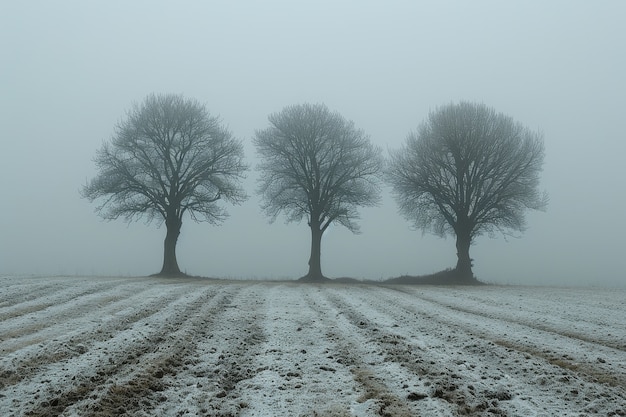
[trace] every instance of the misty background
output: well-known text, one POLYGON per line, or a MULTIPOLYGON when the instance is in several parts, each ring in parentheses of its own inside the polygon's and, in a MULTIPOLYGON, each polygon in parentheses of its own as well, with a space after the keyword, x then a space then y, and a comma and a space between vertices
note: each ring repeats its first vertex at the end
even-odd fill
MULTIPOLYGON (((306 224, 284 224, 284 217, 269 225, 259 207, 255 152, 251 140, 256 129, 268 127, 267 116, 295 103, 324 103, 366 131, 384 151, 398 148, 433 108, 462 100, 483 103, 544 134, 546 157, 541 186, 551 195, 547 212, 527 212, 528 229, 519 239, 479 237, 471 249, 476 277, 485 282, 528 284, 626 285, 624 269, 626 187, 624 183, 626 84, 626 2, 616 1, 476 1, 424 2, 402 1, 221 1, 3 2, 0 17, 0 197, 0 274, 143 275, 159 272, 166 228, 142 223, 105 222, 95 214, 95 205, 79 197, 79 189, 97 173, 92 158, 134 102, 140 102, 150 93, 173 93, 200 100, 243 142, 250 170, 244 185, 251 199, 239 206, 226 207, 231 217, 219 228, 185 218, 176 251, 181 270, 196 275, 229 278, 298 278, 306 273, 311 234, 306 224)), ((388 187, 384 187, 381 207, 360 210, 361 235, 332 225, 322 239, 322 269, 326 276, 375 279, 432 273, 456 265, 455 237, 443 239, 414 230, 398 213, 388 187)))

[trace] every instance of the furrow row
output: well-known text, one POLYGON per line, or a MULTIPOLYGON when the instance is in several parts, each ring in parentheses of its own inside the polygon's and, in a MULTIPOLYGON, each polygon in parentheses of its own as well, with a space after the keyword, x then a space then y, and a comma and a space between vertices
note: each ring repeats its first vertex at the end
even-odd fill
POLYGON ((217 302, 227 294, 216 293, 210 286, 193 293, 192 288, 178 292, 174 298, 169 299, 168 292, 162 290, 163 298, 160 303, 151 304, 152 310, 143 310, 147 315, 133 323, 127 323, 123 319, 115 321, 110 330, 103 338, 84 345, 77 355, 62 358, 58 361, 53 357, 44 358, 37 371, 4 390, 8 395, 0 399, 0 409, 20 410, 26 415, 59 415, 65 408, 87 396, 111 377, 121 375, 138 367, 142 367, 141 358, 159 349, 168 340, 167 336, 181 326, 187 319, 188 315, 202 304, 210 301, 217 302))
MULTIPOLYGON (((501 412, 518 413, 523 409, 528 413, 550 410, 561 415, 577 415, 581 412, 592 412, 598 407, 618 410, 625 401, 624 389, 599 384, 586 378, 578 369, 566 368, 526 351, 505 346, 500 342, 515 337, 515 333, 506 334, 482 331, 486 328, 491 328, 484 318, 470 318, 451 314, 449 310, 416 297, 400 296, 395 291, 385 292, 368 290, 352 308, 373 322, 383 323, 393 343, 387 351, 407 366, 429 375, 429 379, 444 388, 446 381, 454 381, 448 387, 449 394, 443 389, 433 391, 459 403, 459 412, 464 413, 468 405, 472 409, 485 407, 484 399, 493 406, 494 398, 501 412), (360 303, 368 303, 369 309, 359 308, 360 303)), ((493 325, 496 329, 507 328, 500 321, 493 325)), ((350 305, 345 305, 346 310, 350 310, 350 305)))

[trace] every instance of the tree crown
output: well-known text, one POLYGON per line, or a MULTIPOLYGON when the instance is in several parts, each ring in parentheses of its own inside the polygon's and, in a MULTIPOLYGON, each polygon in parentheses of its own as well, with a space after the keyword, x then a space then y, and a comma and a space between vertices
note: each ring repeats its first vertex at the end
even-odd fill
POLYGON ((547 195, 538 191, 539 176, 544 160, 544 149, 542 136, 515 122, 509 117, 495 111, 482 104, 463 102, 442 107, 430 113, 428 118, 416 131, 409 134, 405 146, 391 155, 391 162, 387 177, 392 186, 401 213, 423 231, 430 230, 442 236, 448 233, 459 233, 461 228, 468 229, 472 238, 483 233, 493 234, 496 230, 506 234, 508 230, 523 232, 525 228, 524 210, 529 209, 543 210, 547 204, 547 195))
POLYGON ((135 104, 118 125, 110 142, 105 142, 96 155, 95 162, 100 173, 82 188, 82 195, 91 201, 102 198, 104 202, 96 208, 100 215, 107 220, 122 217, 129 221, 143 217, 150 221, 156 218, 162 220, 175 216, 180 220, 186 211, 196 221, 204 220, 216 224, 228 215, 216 202, 221 199, 237 204, 245 200, 246 194, 238 183, 247 168, 243 161, 243 147, 220 122, 219 118, 211 116, 203 105, 194 100, 171 94, 163 95, 151 94, 140 104, 135 104))
POLYGON ((258 153, 262 160, 258 167, 261 173, 259 192, 263 198, 262 207, 273 222, 281 212, 286 213, 287 221, 300 221, 306 216, 310 225, 315 225, 323 231, 334 221, 357 233, 359 227, 354 221, 358 216, 357 207, 376 205, 379 201, 379 176, 382 166, 381 150, 373 146, 364 132, 355 128, 353 123, 344 119, 339 113, 329 111, 325 105, 302 104, 287 107, 280 112, 269 116, 270 127, 257 131, 254 140, 258 153))

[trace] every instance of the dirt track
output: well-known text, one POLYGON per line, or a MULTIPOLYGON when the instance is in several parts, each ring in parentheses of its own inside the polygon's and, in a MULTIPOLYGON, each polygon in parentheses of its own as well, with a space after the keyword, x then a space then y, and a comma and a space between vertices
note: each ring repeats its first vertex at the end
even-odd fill
POLYGON ((22 278, 0 277, 0 415, 5 416, 367 416, 534 416, 626 415, 626 294, 625 290, 557 289, 492 287, 456 288, 277 283, 178 281, 149 278, 22 278))

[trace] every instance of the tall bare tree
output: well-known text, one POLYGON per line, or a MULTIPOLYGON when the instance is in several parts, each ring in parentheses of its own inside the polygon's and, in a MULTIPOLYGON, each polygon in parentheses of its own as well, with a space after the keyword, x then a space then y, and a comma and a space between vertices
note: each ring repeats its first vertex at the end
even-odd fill
POLYGON ((324 278, 321 269, 321 243, 322 235, 332 223, 339 223, 355 233, 360 230, 355 221, 359 218, 357 210, 358 206, 372 206, 379 202, 379 178, 383 163, 381 150, 372 145, 368 136, 336 112, 332 112, 324 105, 304 104, 289 106, 280 112, 269 116, 270 127, 256 132, 254 142, 262 162, 258 165, 261 174, 259 191, 263 198, 262 207, 273 222, 282 211, 287 217, 287 221, 300 221, 305 217, 311 230, 311 250, 308 273, 303 279, 320 280, 324 278))
POLYGON ((205 106, 192 99, 187 99, 179 95, 153 95, 148 96, 142 104, 135 104, 116 128, 112 141, 104 143, 101 149, 96 152, 95 163, 100 173, 81 189, 83 196, 91 201, 101 198, 102 202, 96 209, 103 218, 110 220, 122 217, 129 221, 145 218, 149 222, 155 219, 165 223, 167 231, 164 243, 164 259, 160 274, 171 276, 182 275, 176 259, 176 245, 180 232, 184 214, 188 213, 194 221, 206 221, 213 224, 221 223, 228 215, 218 203, 219 199, 236 204, 245 200, 247 196, 239 184, 247 167, 243 162, 243 147, 220 122, 218 118, 210 115, 205 106))
POLYGON ((525 209, 541 210, 547 206, 547 195, 538 191, 539 177, 544 159, 544 149, 542 136, 524 127, 510 118, 482 104, 462 102, 442 107, 430 113, 428 118, 416 132, 410 133, 403 148, 392 153, 388 179, 392 186, 401 213, 424 231, 431 230, 438 235, 455 234, 458 260, 456 270, 461 278, 470 281, 474 279, 469 251, 474 238, 484 233, 492 235, 497 231, 507 234, 511 231, 523 231, 525 227, 525 209))

